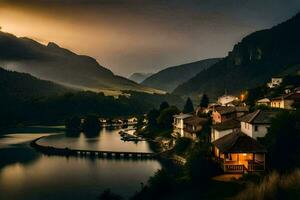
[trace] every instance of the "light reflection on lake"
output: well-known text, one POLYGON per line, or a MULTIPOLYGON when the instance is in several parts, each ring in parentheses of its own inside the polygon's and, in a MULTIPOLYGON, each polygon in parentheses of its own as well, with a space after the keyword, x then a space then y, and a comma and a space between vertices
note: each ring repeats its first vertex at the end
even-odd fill
MULTIPOLYGON (((142 182, 146 182, 161 166, 159 162, 155 160, 118 160, 94 159, 75 157, 69 157, 47 156, 37 153, 28 146, 28 142, 41 136, 40 134, 27 134, 12 134, 5 137, 0 137, 0 157, 14 155, 14 159, 0 168, 0 199, 8 199, 17 200, 21 199, 31 200, 76 199, 96 199, 103 190, 110 188, 114 191, 127 197, 131 195, 140 188, 142 182), (17 155, 21 155, 19 159, 17 155)), ((99 138, 85 138, 83 135, 78 138, 64 138, 64 135, 51 136, 50 139, 44 139, 40 142, 58 142, 61 138, 71 146, 83 147, 89 149, 99 149, 116 150, 139 151, 145 152, 151 151, 146 141, 136 144, 132 142, 122 142, 118 133, 119 130, 105 130, 100 133, 99 138)), ((63 145, 62 142, 57 145, 63 145)))
POLYGON ((72 149, 95 150, 121 151, 130 152, 152 152, 147 141, 140 141, 136 143, 132 142, 125 142, 119 139, 121 138, 118 133, 121 129, 107 129, 105 128, 100 131, 99 137, 90 138, 86 137, 82 132, 78 137, 66 137, 65 134, 56 135, 44 138, 38 141, 39 144, 46 146, 51 146, 61 148, 65 148, 67 147, 72 149))

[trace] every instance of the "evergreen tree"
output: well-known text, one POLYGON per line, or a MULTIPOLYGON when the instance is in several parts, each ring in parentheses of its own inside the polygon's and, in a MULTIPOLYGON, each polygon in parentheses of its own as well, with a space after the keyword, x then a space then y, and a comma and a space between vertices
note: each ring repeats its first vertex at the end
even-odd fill
POLYGON ((200 104, 200 107, 205 108, 207 108, 209 103, 209 99, 207 95, 205 94, 203 94, 200 104))
POLYGON ((160 104, 160 110, 159 108, 160 112, 165 109, 170 107, 168 102, 164 101, 160 104))
POLYGON ((190 98, 188 96, 188 98, 185 104, 183 111, 183 113, 190 113, 194 111, 193 103, 192 102, 190 98))
POLYGON ((153 109, 149 111, 147 115, 148 121, 149 128, 150 127, 156 127, 157 125, 157 118, 159 117, 160 113, 158 110, 154 109, 153 109))

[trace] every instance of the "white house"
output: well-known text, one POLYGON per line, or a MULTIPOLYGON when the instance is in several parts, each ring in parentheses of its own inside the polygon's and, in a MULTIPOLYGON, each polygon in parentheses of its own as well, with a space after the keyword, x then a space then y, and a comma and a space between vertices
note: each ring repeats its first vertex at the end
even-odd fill
POLYGON ((184 127, 185 129, 184 119, 192 117, 192 115, 190 114, 186 114, 180 113, 182 114, 176 115, 173 116, 174 120, 173 125, 173 132, 175 135, 179 135, 180 137, 184 137, 184 127))
POLYGON ((185 114, 181 114, 177 115, 174 115, 173 130, 173 134, 172 132, 173 137, 177 138, 180 137, 185 137, 189 138, 193 140, 197 140, 199 134, 208 120, 205 118, 201 118, 195 115, 185 114))
POLYGON ((278 112, 274 111, 269 111, 259 110, 255 110, 257 111, 248 114, 238 119, 241 123, 241 132, 242 132, 255 139, 262 137, 263 137, 267 134, 268 130, 271 125, 271 120, 276 116, 278 112))
POLYGON ((277 77, 273 77, 271 80, 271 82, 267 83, 267 86, 270 88, 274 88, 278 86, 282 83, 283 79, 284 78, 277 77))
POLYGON ((229 120, 222 123, 212 125, 211 130, 211 136, 210 138, 211 142, 212 142, 233 132, 237 132, 240 131, 240 122, 234 119, 230 120, 229 120))
POLYGON ((226 95, 226 94, 218 98, 218 101, 217 101, 220 105, 225 106, 226 106, 231 103, 235 101, 238 101, 239 99, 238 97, 230 95, 226 95))

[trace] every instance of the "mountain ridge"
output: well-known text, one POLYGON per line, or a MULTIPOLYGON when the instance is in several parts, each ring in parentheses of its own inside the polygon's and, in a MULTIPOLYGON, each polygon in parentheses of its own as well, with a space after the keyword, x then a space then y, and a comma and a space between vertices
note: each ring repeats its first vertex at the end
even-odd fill
POLYGON ((41 44, 34 40, 24 37, 19 38, 9 33, 0 32, 0 65, 7 69, 22 72, 29 73, 36 77, 46 80, 48 80, 79 88, 85 88, 86 90, 99 91, 119 91, 128 90, 146 92, 160 92, 160 91, 145 87, 123 77, 118 76, 108 69, 102 66, 92 57, 84 55, 79 55, 67 49, 62 48, 58 45, 52 42, 50 42, 46 45, 41 44))
MULTIPOLYGON (((238 94, 241 90, 258 86, 265 83, 273 76, 275 76, 292 67, 297 66, 300 62, 300 51, 299 47, 300 43, 300 14, 297 14, 296 16, 271 28, 257 31, 248 35, 242 39, 239 43, 235 44, 233 48, 226 57, 208 69, 201 72, 188 81, 180 85, 174 90, 174 94, 183 95, 198 95, 202 93, 205 93, 214 98, 223 93, 225 89, 231 93, 238 94)), ((299 70, 299 68, 295 68, 295 70, 299 70)))
POLYGON ((155 73, 140 73, 136 72, 136 73, 131 74, 128 79, 138 83, 140 83, 146 79, 147 78, 153 75, 155 73))
POLYGON ((144 80, 141 84, 146 86, 155 88, 169 92, 171 92, 180 84, 188 80, 194 76, 199 72, 203 70, 208 68, 215 63, 221 59, 219 58, 209 58, 211 59, 206 59, 189 63, 175 66, 168 67, 156 73, 144 80))

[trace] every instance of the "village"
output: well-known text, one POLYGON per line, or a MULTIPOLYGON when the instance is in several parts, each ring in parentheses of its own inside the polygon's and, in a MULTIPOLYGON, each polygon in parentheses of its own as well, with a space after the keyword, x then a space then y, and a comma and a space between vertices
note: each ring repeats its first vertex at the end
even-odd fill
MULTIPOLYGON (((162 146, 165 150, 169 150, 176 146, 176 141, 180 138, 188 138, 194 142, 198 142, 204 138, 211 144, 211 150, 212 158, 220 167, 224 174, 230 173, 235 174, 241 174, 255 172, 263 172, 267 170, 266 158, 268 157, 268 152, 266 147, 259 141, 264 138, 268 132, 271 125, 272 121, 282 110, 295 111, 296 107, 300 102, 300 87, 289 86, 282 91, 282 95, 272 98, 264 98, 256 100, 254 108, 247 105, 244 100, 245 98, 244 94, 237 96, 226 94, 218 98, 216 102, 210 103, 205 107, 198 106, 194 111, 187 113, 182 112, 173 116, 173 125, 172 138, 161 139, 162 146), (210 128, 210 132, 206 138, 201 135, 207 124, 210 128)), ((281 84, 284 78, 272 78, 271 82, 265 86, 271 90, 278 88, 281 84)), ((184 157, 176 155, 176 158, 184 164, 186 160, 184 157)))

